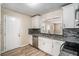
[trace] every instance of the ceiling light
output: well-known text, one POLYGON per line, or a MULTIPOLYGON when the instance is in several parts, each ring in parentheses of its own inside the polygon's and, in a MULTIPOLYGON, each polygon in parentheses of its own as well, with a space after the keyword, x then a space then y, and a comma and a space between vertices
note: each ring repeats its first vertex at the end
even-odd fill
POLYGON ((27 3, 27 5, 31 6, 35 6, 39 4, 40 3, 27 3))
POLYGON ((15 17, 11 17, 11 20, 14 21, 17 19, 15 17))

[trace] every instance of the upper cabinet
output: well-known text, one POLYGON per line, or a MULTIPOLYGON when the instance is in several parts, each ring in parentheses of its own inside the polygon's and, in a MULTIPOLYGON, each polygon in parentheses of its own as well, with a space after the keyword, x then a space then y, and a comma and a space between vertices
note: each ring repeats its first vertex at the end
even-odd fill
POLYGON ((72 4, 68 5, 63 7, 63 27, 66 28, 74 28, 75 27, 74 24, 75 16, 75 12, 74 5, 72 4))
POLYGON ((52 34, 58 34, 62 35, 62 24, 63 14, 63 10, 61 9, 55 11, 51 12, 50 12, 46 14, 42 15, 42 19, 41 28, 42 29, 41 32, 52 34))
POLYGON ((37 15, 33 17, 32 18, 32 28, 40 28, 41 18, 41 16, 37 15))
POLYGON ((62 9, 57 10, 52 12, 50 12, 46 14, 42 15, 43 21, 46 21, 51 22, 52 20, 53 23, 57 23, 61 21, 62 21, 62 9))
POLYGON ((47 13, 40 16, 39 15, 36 15, 36 16, 32 17, 32 28, 41 28, 41 32, 44 32, 45 33, 46 32, 46 33, 50 33, 50 34, 62 34, 62 28, 78 28, 79 26, 76 26, 77 24, 79 24, 79 22, 78 19, 79 17, 78 17, 79 16, 79 12, 76 13, 76 9, 78 9, 79 7, 78 6, 79 4, 76 3, 75 4, 70 4, 63 7, 57 10, 54 11, 52 12, 47 13), (78 16, 76 17, 76 15, 78 16), (77 18, 77 19, 76 19, 77 18))
POLYGON ((63 28, 76 28, 77 26, 76 25, 76 21, 75 17, 75 15, 76 17, 75 12, 78 6, 78 4, 70 4, 68 5, 63 7, 63 28))

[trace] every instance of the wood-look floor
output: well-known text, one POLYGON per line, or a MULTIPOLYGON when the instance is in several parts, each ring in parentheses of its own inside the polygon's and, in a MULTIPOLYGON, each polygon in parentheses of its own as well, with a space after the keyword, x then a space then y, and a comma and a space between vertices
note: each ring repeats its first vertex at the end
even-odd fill
POLYGON ((22 47, 11 50, 1 54, 1 56, 50 56, 48 54, 44 52, 39 50, 40 49, 37 49, 30 45, 29 45, 22 47))

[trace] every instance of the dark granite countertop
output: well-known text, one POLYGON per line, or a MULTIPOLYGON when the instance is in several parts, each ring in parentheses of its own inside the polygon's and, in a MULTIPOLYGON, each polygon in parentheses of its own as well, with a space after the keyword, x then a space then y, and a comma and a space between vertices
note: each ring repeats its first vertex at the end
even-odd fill
POLYGON ((30 35, 36 36, 43 37, 56 40, 62 41, 66 41, 70 42, 77 43, 79 44, 79 38, 73 37, 66 37, 62 35, 50 34, 38 33, 40 34, 32 34, 30 35))
POLYGON ((66 41, 70 42, 77 43, 79 44, 79 28, 65 28, 64 30, 63 28, 63 33, 64 31, 63 35, 53 34, 41 33, 36 33, 36 35, 34 31, 34 33, 28 33, 31 35, 36 36, 43 37, 56 40, 62 41, 66 41))
POLYGON ((44 33, 40 33, 38 34, 32 34, 30 35, 36 36, 43 37, 56 40, 63 41, 65 41, 63 39, 63 35, 53 34, 48 34, 44 33))

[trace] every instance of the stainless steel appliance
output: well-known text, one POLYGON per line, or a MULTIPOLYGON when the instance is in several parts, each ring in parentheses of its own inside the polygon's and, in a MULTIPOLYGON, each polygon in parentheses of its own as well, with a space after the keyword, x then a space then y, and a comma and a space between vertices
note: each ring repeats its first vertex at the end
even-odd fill
POLYGON ((63 47, 60 51, 59 57, 60 56, 79 56, 79 44, 76 43, 66 42, 60 47, 64 46, 63 47))
POLYGON ((60 50, 60 56, 79 56, 79 28, 66 28, 62 31, 64 31, 64 38, 63 38, 66 42, 61 46, 62 48, 60 50))

